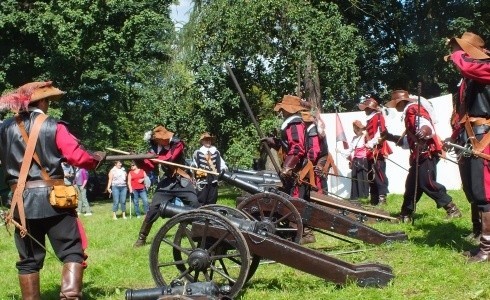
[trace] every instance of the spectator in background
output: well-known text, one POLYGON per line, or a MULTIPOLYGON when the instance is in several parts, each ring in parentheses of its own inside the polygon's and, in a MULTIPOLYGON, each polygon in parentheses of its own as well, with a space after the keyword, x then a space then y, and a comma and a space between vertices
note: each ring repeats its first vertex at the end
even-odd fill
POLYGON ((75 186, 77 189, 79 195, 79 199, 77 211, 78 214, 82 214, 82 213, 86 216, 90 216, 92 215, 91 211, 90 206, 87 199, 87 191, 86 187, 89 177, 88 171, 86 169, 77 167, 76 169, 75 178, 75 186))
POLYGON ((137 218, 139 218, 141 214, 139 208, 139 198, 141 198, 143 203, 143 213, 145 216, 149 208, 148 204, 147 189, 145 185, 145 177, 147 177, 146 172, 138 167, 137 163, 134 160, 131 164, 131 168, 128 174, 128 186, 129 192, 133 194, 133 202, 137 218))
POLYGON ((115 161, 114 166, 109 172, 108 176, 108 180, 107 191, 112 195, 113 201, 113 205, 112 209, 113 213, 113 220, 117 220, 117 216, 116 214, 120 205, 122 213, 122 218, 126 220, 126 207, 127 183, 127 174, 125 170, 122 165, 122 161, 115 161))
POLYGON ((349 160, 349 166, 351 170, 351 176, 352 178, 350 200, 356 200, 360 198, 367 198, 369 195, 369 191, 368 170, 369 172, 367 157, 367 149, 365 145, 365 126, 358 120, 354 120, 353 125, 354 137, 353 137, 348 149, 344 151, 342 150, 338 150, 341 154, 349 160))
MULTIPOLYGON (((220 153, 215 146, 211 145, 215 142, 215 137, 210 135, 207 131, 201 135, 200 139, 201 147, 193 153, 193 165, 200 169, 211 171, 215 173, 219 173, 224 170, 227 170, 227 166, 220 153)), ((195 175, 197 187, 197 194, 198 200, 202 205, 211 204, 216 204, 218 196, 218 176, 213 174, 202 172, 204 171, 196 171, 195 175)))
POLYGON ((65 185, 69 186, 74 184, 75 173, 73 167, 66 163, 67 162, 62 162, 62 166, 64 173, 64 181, 65 185))

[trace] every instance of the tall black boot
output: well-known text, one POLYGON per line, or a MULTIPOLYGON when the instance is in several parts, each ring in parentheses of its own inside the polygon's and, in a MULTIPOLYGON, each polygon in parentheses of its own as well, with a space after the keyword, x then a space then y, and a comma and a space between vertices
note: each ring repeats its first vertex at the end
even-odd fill
POLYGON ((464 241, 465 239, 466 241, 474 244, 478 244, 479 242, 480 237, 481 233, 481 219, 479 211, 477 205, 476 205, 472 203, 471 206, 471 212, 472 228, 472 232, 468 235, 464 237, 464 241))
POLYGON ((62 278, 61 288, 60 295, 60 299, 73 300, 82 300, 82 291, 83 271, 84 269, 81 263, 70 262, 63 265, 62 278))
POLYGON ((481 221, 482 227, 480 241, 479 250, 476 254, 471 256, 468 260, 468 262, 483 262, 490 261, 490 212, 481 212, 481 221))
POLYGON ((41 299, 40 294, 40 278, 39 273, 32 273, 30 274, 20 274, 18 275, 19 281, 22 297, 23 300, 39 300, 41 299))
POLYGON ((146 219, 145 219, 142 224, 137 241, 135 242, 134 247, 140 247, 145 245, 146 241, 146 239, 152 227, 152 223, 147 222, 146 219))

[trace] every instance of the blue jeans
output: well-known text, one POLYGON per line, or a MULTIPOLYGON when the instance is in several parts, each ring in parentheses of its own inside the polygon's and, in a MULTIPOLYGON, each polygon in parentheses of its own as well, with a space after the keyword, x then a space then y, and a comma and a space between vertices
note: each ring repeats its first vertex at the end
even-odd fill
POLYGON ((133 195, 133 202, 136 216, 138 216, 140 215, 139 204, 139 198, 141 198, 143 203, 143 214, 146 214, 149 208, 148 203, 148 201, 146 189, 134 189, 132 193, 133 195))
POLYGON ((113 212, 117 212, 119 203, 121 207, 121 211, 124 212, 126 211, 126 204, 127 186, 111 186, 113 201, 113 206, 112 210, 113 212))

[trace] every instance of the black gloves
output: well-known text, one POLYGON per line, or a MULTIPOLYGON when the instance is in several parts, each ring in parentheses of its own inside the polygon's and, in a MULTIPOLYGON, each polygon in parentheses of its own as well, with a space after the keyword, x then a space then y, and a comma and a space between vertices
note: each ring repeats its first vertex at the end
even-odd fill
POLYGON ((265 138, 261 138, 260 142, 262 143, 266 143, 269 147, 276 148, 278 148, 280 145, 280 141, 277 139, 273 137, 263 137, 265 138))
POLYGON ((401 136, 397 135, 394 135, 390 133, 386 130, 380 133, 382 134, 380 135, 381 139, 393 142, 398 146, 399 146, 402 144, 402 140, 401 136))
POLYGON ((94 159, 98 161, 98 163, 95 169, 97 169, 104 161, 106 157, 107 153, 103 151, 95 151, 93 154, 94 159))

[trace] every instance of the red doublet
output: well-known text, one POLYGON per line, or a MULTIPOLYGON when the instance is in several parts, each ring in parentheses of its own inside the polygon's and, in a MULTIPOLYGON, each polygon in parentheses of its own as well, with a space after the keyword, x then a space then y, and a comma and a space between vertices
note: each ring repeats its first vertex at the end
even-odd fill
MULTIPOLYGON (((411 106, 407 107, 405 118, 405 125, 407 132, 410 132, 412 134, 407 134, 407 138, 411 152, 410 161, 414 162, 416 158, 416 141, 414 136, 417 131, 417 123, 416 121, 419 109, 418 105, 412 104, 408 104, 411 106)), ((442 149, 441 145, 435 141, 436 136, 434 133, 433 137, 425 141, 426 147, 422 149, 421 157, 436 156, 442 149)), ((434 126, 427 110, 421 105, 420 108, 420 117, 425 119, 429 121, 434 129, 434 126)))
MULTIPOLYGON (((181 156, 182 156, 184 149, 184 144, 181 140, 176 142, 172 143, 169 149, 163 148, 158 152, 160 153, 156 153, 157 155, 156 159, 176 163, 181 156)), ((155 165, 154 164, 151 160, 147 159, 145 159, 143 164, 142 169, 148 172, 154 169, 155 165)))
POLYGON ((86 151, 76 138, 69 132, 66 126, 62 123, 58 123, 56 131, 56 138, 55 138, 57 147, 60 152, 66 159, 68 164, 77 166, 82 168, 89 169, 93 169, 97 166, 98 162, 90 153, 86 151))
POLYGON ((282 132, 283 139, 282 140, 286 147, 286 155, 296 155, 301 159, 305 157, 306 153, 305 140, 305 125, 302 121, 300 117, 296 117, 289 121, 287 120, 284 122, 288 122, 286 126, 282 132))
MULTIPOLYGON (((380 133, 386 130, 385 120, 381 112, 377 112, 374 116, 367 121, 366 128, 367 135, 366 137, 366 141, 372 140, 378 131, 380 133)), ((367 154, 367 159, 374 159, 381 155, 381 157, 385 157, 392 153, 391 149, 386 141, 384 141, 380 144, 378 144, 372 149, 368 149, 367 154)))

